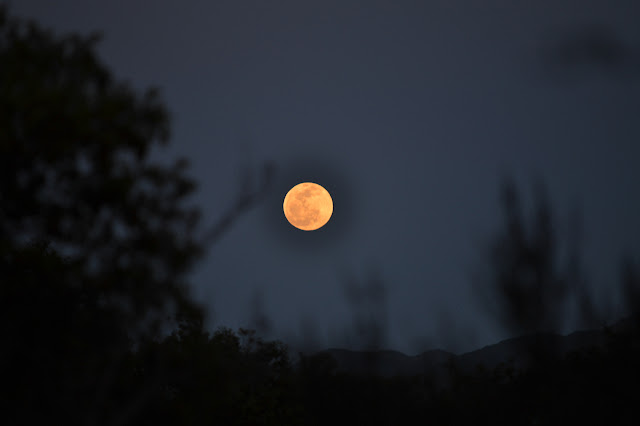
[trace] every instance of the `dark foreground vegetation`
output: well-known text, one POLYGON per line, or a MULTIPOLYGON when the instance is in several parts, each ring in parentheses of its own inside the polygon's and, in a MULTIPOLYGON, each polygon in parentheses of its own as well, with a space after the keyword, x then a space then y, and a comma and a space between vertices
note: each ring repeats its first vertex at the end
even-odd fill
MULTIPOLYGON (((115 80, 93 53, 97 37, 57 37, 33 23, 15 20, 0 6, 0 425, 272 425, 549 424, 637 425, 640 417, 640 342, 637 323, 631 319, 625 327, 604 329, 605 343, 560 355, 551 347, 534 342, 526 349, 531 361, 525 368, 510 364, 462 370, 453 362, 447 364, 447 386, 438 385, 430 374, 390 377, 339 372, 336 361, 324 352, 291 360, 283 343, 260 340, 252 331, 220 329, 211 334, 203 328, 204 312, 188 295, 185 275, 207 246, 261 194, 262 182, 240 194, 221 222, 202 230, 197 209, 187 203, 195 184, 187 176, 184 160, 170 166, 153 163, 148 154, 153 147, 169 139, 168 117, 154 90, 140 95, 115 80)), ((571 291, 571 275, 561 275, 553 266, 554 253, 547 209, 537 212, 532 238, 525 235, 512 186, 504 190, 508 227, 491 251, 491 263, 505 321, 521 333, 552 327, 559 308, 554 303, 571 291)), ((638 275, 630 262, 623 279, 629 302, 638 296, 638 275)), ((594 314, 583 297, 583 311, 594 314)))

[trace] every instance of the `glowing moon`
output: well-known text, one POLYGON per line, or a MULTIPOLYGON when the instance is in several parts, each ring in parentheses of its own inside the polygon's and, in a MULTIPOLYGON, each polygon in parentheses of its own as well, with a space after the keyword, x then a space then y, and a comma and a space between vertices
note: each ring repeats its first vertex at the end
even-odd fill
POLYGON ((295 227, 302 230, 307 231, 317 230, 326 224, 329 220, 333 211, 333 204, 331 196, 326 189, 317 184, 309 182, 304 182, 295 186, 286 194, 283 205, 284 214, 288 221, 295 227))

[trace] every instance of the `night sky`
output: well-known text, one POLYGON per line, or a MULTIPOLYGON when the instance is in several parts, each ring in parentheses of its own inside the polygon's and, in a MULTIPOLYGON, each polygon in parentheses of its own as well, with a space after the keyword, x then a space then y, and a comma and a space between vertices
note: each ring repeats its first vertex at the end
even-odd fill
POLYGON ((530 206, 530 189, 537 178, 547 183, 562 238, 571 208, 581 208, 584 220, 584 264, 596 293, 609 294, 623 253, 640 255, 640 2, 636 1, 469 1, 322 1, 22 0, 10 2, 10 13, 33 18, 57 31, 104 32, 98 52, 117 77, 139 89, 158 85, 172 116, 171 148, 162 157, 187 156, 199 186, 195 201, 202 206, 204 225, 214 223, 236 199, 243 171, 271 161, 276 167, 275 182, 263 201, 237 220, 207 254, 192 275, 193 295, 210 308, 209 326, 251 326, 260 310, 269 321, 268 335, 290 343, 314 340, 316 346, 360 347, 353 330, 354 309, 345 294, 345 282, 375 277, 385 283, 380 305, 370 308, 384 319, 386 330, 384 346, 411 354, 434 347, 463 352, 507 337, 492 324, 475 296, 473 274, 482 263, 487 241, 500 226, 499 186, 504 176, 513 175, 530 206), (330 192, 334 202, 333 218, 321 231, 302 232, 288 224, 281 210, 286 190, 303 181, 318 182, 330 192))

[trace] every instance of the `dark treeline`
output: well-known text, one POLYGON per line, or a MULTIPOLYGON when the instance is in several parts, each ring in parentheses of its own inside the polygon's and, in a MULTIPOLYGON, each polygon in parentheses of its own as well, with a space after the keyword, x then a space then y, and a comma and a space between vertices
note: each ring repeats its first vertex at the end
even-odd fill
MULTIPOLYGON (((246 186, 221 221, 202 231, 198 209, 188 203, 196 184, 188 177, 184 159, 169 166, 151 162, 148 153, 169 139, 169 117, 155 90, 139 94, 116 80, 93 53, 98 36, 55 36, 35 23, 14 19, 0 6, 0 423, 6 425, 52 424, 81 425, 313 425, 336 424, 396 425, 411 424, 637 424, 640 393, 629 390, 640 383, 638 324, 630 320, 625 327, 603 329, 607 343, 562 355, 533 339, 529 349, 533 362, 520 369, 506 362, 493 369, 478 365, 474 372, 462 371, 451 361, 448 386, 437 386, 428 374, 399 377, 387 377, 338 371, 336 360, 324 352, 291 359, 283 342, 261 340, 252 330, 204 330, 204 309, 189 298, 185 275, 209 245, 264 192, 268 179, 246 186)), ((571 251, 565 266, 556 265, 554 222, 542 191, 531 227, 521 214, 516 188, 508 182, 503 189, 506 227, 490 246, 489 257, 494 311, 514 334, 554 330, 568 300, 578 301, 583 319, 597 323, 599 315, 578 283, 582 282, 577 251, 571 251)), ((640 305, 638 269, 628 260, 621 280, 630 319, 640 305)), ((377 328, 365 337, 375 346, 383 332, 377 328)))

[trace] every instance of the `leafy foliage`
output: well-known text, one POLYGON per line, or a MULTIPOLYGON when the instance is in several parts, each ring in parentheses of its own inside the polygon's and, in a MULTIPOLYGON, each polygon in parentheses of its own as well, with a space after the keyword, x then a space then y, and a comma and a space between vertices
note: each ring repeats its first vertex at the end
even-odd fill
POLYGON ((237 215, 252 205, 266 185, 254 191, 246 187, 221 222, 213 226, 206 238, 199 238, 199 211, 187 202, 196 185, 186 174, 186 161, 179 159, 170 167, 150 161, 149 154, 154 147, 168 143, 169 117, 154 88, 140 95, 125 84, 116 81, 94 52, 98 37, 71 35, 59 37, 32 22, 10 18, 4 7, 0 7, 0 186, 0 331, 6 344, 0 347, 1 406, 3 424, 265 424, 295 424, 296 411, 290 403, 291 367, 285 347, 280 342, 264 342, 249 331, 221 329, 211 335, 203 330, 203 309, 189 298, 184 276, 203 251, 204 245, 223 232, 237 215), (166 337, 167 326, 176 330, 166 337))
POLYGON ((4 11, 0 33, 0 100, 0 194, 1 198, 0 227, 3 249, 9 251, 33 240, 45 241, 81 269, 86 292, 95 292, 92 298, 118 304, 123 314, 137 323, 155 310, 161 310, 168 301, 184 303, 184 286, 180 278, 196 258, 201 248, 193 238, 199 212, 183 206, 184 199, 195 189, 195 183, 184 175, 186 161, 180 160, 170 168, 149 162, 148 155, 154 144, 166 143, 169 133, 168 114, 160 102, 157 90, 149 90, 140 97, 124 84, 115 81, 93 52, 98 38, 73 35, 57 38, 32 22, 26 23, 9 18, 4 11))
POLYGON ((147 156, 154 145, 166 143, 169 133, 168 115, 155 90, 139 95, 126 85, 115 81, 93 52, 98 38, 73 35, 58 37, 34 23, 9 17, 4 7, 0 9, 0 211, 1 330, 11 344, 3 346, 1 369, 8 395, 4 412, 26 421, 76 418, 78 422, 95 421, 107 401, 125 401, 115 395, 122 390, 116 377, 125 370, 133 339, 157 335, 166 317, 201 316, 201 309, 188 299, 183 276, 203 249, 194 238, 199 211, 184 204, 196 185, 185 174, 186 163, 180 159, 171 168, 152 163, 147 156), (38 411, 27 405, 37 400, 46 401, 38 411))

